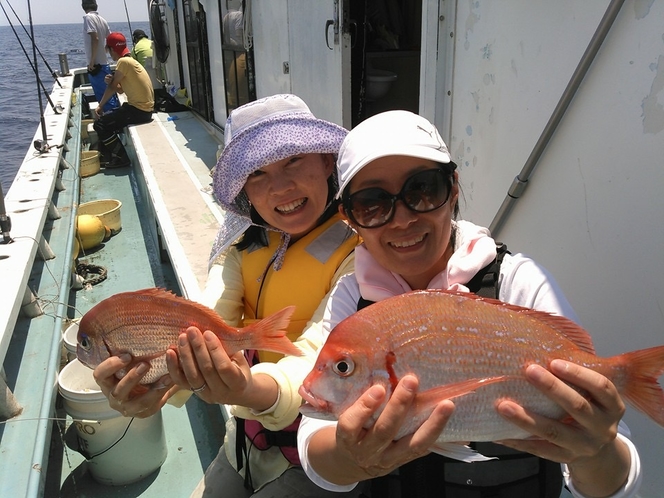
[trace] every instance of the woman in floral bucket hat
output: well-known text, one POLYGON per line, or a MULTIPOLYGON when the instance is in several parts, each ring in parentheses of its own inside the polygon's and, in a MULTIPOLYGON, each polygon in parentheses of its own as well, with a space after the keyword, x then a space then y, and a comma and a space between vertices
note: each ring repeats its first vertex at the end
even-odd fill
MULTIPOLYGON (((305 354, 300 357, 286 357, 258 350, 227 356, 215 335, 192 327, 179 337, 178 352, 168 351, 169 375, 159 381, 146 395, 131 397, 131 389, 142 377, 133 368, 121 382, 111 376, 125 364, 113 357, 94 371, 112 406, 126 415, 148 416, 158 411, 179 387, 192 390, 206 402, 233 405, 224 444, 191 496, 268 496, 300 497, 328 495, 307 478, 300 465, 295 441, 301 401, 297 389, 311 368, 323 339, 319 304, 341 276, 352 271, 358 236, 341 218, 334 198, 338 187, 335 158, 347 131, 338 125, 316 118, 301 99, 293 95, 274 95, 239 107, 230 114, 225 127, 225 146, 214 171, 214 195, 225 211, 225 218, 212 249, 208 279, 202 302, 217 311, 231 326, 244 326, 293 304, 296 308, 287 331, 289 337, 305 354)), ((346 496, 359 496, 359 489, 346 496)))

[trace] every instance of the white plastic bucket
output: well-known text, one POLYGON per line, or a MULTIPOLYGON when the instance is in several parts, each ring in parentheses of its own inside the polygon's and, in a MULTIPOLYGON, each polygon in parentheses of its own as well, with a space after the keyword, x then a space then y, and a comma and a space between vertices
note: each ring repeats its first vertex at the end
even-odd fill
POLYGON ((64 400, 65 412, 74 419, 79 447, 74 449, 86 457, 90 473, 95 480, 106 485, 123 485, 138 481, 158 469, 163 463, 167 455, 167 449, 161 412, 144 419, 124 417, 110 407, 107 400, 94 380, 91 369, 74 359, 63 368, 58 377, 59 390, 64 400))
POLYGON ((63 333, 63 342, 66 352, 67 358, 67 362, 71 361, 77 357, 77 337, 79 325, 79 321, 78 319, 71 322, 66 328, 63 333))

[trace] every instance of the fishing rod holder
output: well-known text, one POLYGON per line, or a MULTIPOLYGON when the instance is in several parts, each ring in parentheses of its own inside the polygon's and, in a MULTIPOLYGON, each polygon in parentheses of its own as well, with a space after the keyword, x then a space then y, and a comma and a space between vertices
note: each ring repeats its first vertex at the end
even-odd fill
POLYGON ((59 53, 58 56, 60 68, 60 75, 62 76, 66 76, 70 75, 70 72, 68 62, 67 54, 65 53, 59 53))
POLYGON ((36 139, 33 143, 34 148, 41 154, 45 153, 50 152, 51 149, 58 149, 63 148, 64 144, 50 146, 46 140, 36 139))
POLYGON ((10 234, 11 230, 11 220, 9 216, 5 214, 0 214, 0 232, 2 235, 2 239, 0 240, 0 244, 8 244, 13 242, 10 234))
MULTIPOLYGON (((8 244, 13 242, 10 234, 11 230, 11 219, 7 214, 4 199, 4 194, 1 182, 0 183, 0 233, 2 236, 2 240, 0 240, 0 244, 8 244)), ((0 374, 0 379, 2 377, 0 374)))

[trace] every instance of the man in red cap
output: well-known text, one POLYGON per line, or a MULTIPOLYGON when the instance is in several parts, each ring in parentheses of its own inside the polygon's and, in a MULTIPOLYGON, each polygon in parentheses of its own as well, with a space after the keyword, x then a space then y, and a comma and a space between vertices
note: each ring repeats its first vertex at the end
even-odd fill
POLYGON ((100 162, 107 168, 113 168, 129 166, 131 162, 118 134, 127 125, 151 122, 154 103, 154 94, 150 78, 143 66, 130 56, 130 52, 127 48, 125 36, 118 32, 113 32, 106 37, 106 48, 117 65, 114 73, 106 77, 107 88, 95 111, 100 117, 94 122, 94 128, 97 132, 99 137, 99 149, 102 157, 100 162), (125 94, 128 100, 119 108, 106 114, 102 109, 105 103, 114 96, 116 92, 125 94))

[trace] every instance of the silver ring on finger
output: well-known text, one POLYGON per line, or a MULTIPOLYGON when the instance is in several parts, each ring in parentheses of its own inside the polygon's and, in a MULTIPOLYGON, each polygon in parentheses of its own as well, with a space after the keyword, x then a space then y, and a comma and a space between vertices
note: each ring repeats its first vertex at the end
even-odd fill
POLYGON ((191 388, 191 391, 196 394, 203 391, 207 388, 207 384, 205 382, 203 385, 197 388, 191 388))

